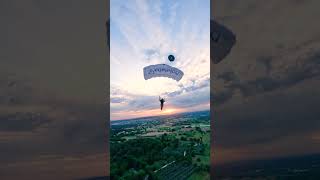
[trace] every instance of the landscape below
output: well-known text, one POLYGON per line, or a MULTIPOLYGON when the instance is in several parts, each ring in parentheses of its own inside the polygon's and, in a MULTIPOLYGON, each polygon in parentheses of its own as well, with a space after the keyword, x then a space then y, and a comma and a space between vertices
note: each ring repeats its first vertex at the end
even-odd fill
POLYGON ((165 116, 149 117, 126 120, 111 121, 110 150, 110 165, 111 179, 178 179, 210 179, 210 111, 203 111, 199 112, 192 112, 165 116))

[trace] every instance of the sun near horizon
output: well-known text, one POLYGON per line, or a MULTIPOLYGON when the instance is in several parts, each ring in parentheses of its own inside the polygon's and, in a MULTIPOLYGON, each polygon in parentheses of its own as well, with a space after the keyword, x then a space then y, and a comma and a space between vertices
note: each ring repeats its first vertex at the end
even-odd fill
POLYGON ((161 111, 160 108, 146 110, 132 111, 122 111, 116 114, 114 114, 114 118, 110 120, 112 121, 125 120, 127 120, 139 118, 150 117, 157 116, 161 116, 172 115, 181 113, 192 112, 203 111, 210 110, 210 103, 208 103, 197 107, 196 109, 192 108, 182 108, 174 107, 170 106, 166 107, 161 111))
POLYGON ((128 111, 120 113, 114 116, 117 118, 111 119, 111 121, 121 120, 128 119, 125 117, 121 117, 121 114, 124 113, 125 113, 125 116, 129 116, 131 118, 129 119, 140 118, 154 116, 168 115, 179 114, 177 113, 187 112, 182 109, 176 108, 172 108, 168 107, 170 108, 165 108, 161 111, 158 107, 158 109, 154 109, 138 111, 128 111))
POLYGON ((110 95, 110 120, 131 119, 150 116, 170 115, 183 112, 192 112, 205 109, 204 105, 210 103, 210 1, 204 1, 202 4, 195 0, 185 3, 182 1, 155 2, 134 0, 130 1, 123 1, 113 0, 110 15, 110 95), (166 64, 182 71, 184 75, 179 81, 166 77, 156 77, 146 80, 143 74, 143 69, 148 65, 166 64), (165 99, 164 110, 160 110, 159 96, 165 99), (169 54, 175 57, 174 61, 168 60, 169 54), (194 12, 191 14, 187 12, 194 12))

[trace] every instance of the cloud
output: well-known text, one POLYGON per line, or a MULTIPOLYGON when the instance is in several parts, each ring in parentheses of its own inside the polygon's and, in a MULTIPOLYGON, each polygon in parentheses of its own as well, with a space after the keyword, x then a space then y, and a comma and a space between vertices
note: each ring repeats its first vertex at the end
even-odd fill
MULTIPOLYGON (((320 127, 318 120, 320 115, 317 109, 319 105, 319 58, 320 39, 318 34, 320 27, 308 21, 317 10, 314 6, 320 5, 318 1, 282 2, 271 0, 268 6, 262 3, 254 1, 235 2, 229 0, 211 4, 216 13, 215 19, 229 27, 237 34, 238 43, 227 58, 211 70, 213 82, 211 86, 212 91, 213 115, 214 126, 212 140, 212 150, 215 154, 214 163, 219 164, 230 163, 229 167, 237 161, 242 161, 289 156, 300 156, 319 152, 319 145, 318 134, 320 127), (244 23, 249 26, 243 28, 244 23), (300 23, 295 23, 298 18, 300 23), (299 13, 295 10, 299 7, 299 13)), ((228 175, 232 176, 232 171, 228 175)))
POLYGON ((114 98, 110 98, 110 103, 121 103, 126 102, 126 99, 124 98, 116 97, 112 97, 114 98))
POLYGON ((237 78, 237 77, 234 72, 230 71, 225 71, 227 72, 224 72, 220 74, 217 75, 217 79, 221 79, 227 83, 229 82, 233 82, 238 79, 237 78))
POLYGON ((124 114, 128 111, 137 111, 154 109, 159 107, 158 96, 164 96, 169 100, 168 105, 181 106, 176 108, 186 107, 186 98, 201 92, 203 97, 194 98, 192 102, 193 106, 198 106, 197 102, 203 102, 202 98, 209 96, 209 91, 210 79, 209 73, 210 69, 210 51, 208 42, 209 38, 210 22, 204 20, 209 18, 209 8, 206 6, 210 1, 199 3, 195 1, 188 3, 181 1, 167 3, 162 1, 157 1, 152 3, 149 1, 132 1, 125 3, 118 1, 112 2, 111 23, 112 28, 111 33, 111 54, 116 57, 119 63, 111 63, 111 88, 115 85, 118 91, 111 95, 111 110, 112 114, 124 114), (145 81, 141 73, 145 66, 153 64, 163 64, 168 63, 184 72, 184 77, 178 82, 174 82, 164 78, 153 79, 145 81), (177 59, 173 62, 169 62, 167 59, 168 54, 174 54, 177 59), (120 11, 123 6, 127 10, 124 12, 120 11), (192 10, 192 15, 187 13, 192 10))
POLYGON ((215 92, 211 93, 212 95, 211 94, 213 104, 217 106, 217 105, 221 105, 223 104, 232 98, 233 94, 233 91, 231 90, 227 90, 229 91, 225 91, 214 93, 215 92))
POLYGON ((160 54, 159 49, 146 49, 144 50, 145 58, 148 60, 150 60, 154 58, 159 58, 160 54))
MULTIPOLYGON (((320 114, 317 109, 319 99, 313 95, 297 94, 298 89, 302 88, 306 84, 302 84, 294 90, 279 91, 275 93, 266 95, 262 95, 254 97, 250 97, 247 102, 243 102, 240 107, 235 105, 220 110, 215 113, 214 119, 216 119, 215 128, 216 146, 227 148, 231 148, 256 144, 261 144, 270 143, 280 138, 290 136, 312 132, 316 132, 319 128, 318 118, 320 114)), ((311 88, 306 91, 310 92, 311 88)))
MULTIPOLYGON (((106 150, 106 146, 105 141, 108 137, 105 131, 107 117, 105 115, 106 111, 102 105, 86 104, 82 104, 78 102, 65 101, 64 99, 57 99, 57 97, 52 97, 55 99, 50 99, 46 98, 46 101, 23 101, 18 104, 1 104, 0 117, 1 124, 0 131, 0 148, 3 150, 1 155, 2 161, 0 164, 1 170, 6 172, 5 175, 9 177, 14 177, 18 175, 9 174, 12 170, 14 164, 16 172, 23 171, 24 164, 29 164, 26 168, 33 172, 33 169, 38 169, 39 176, 44 176, 45 169, 55 169, 53 164, 58 163, 62 168, 64 165, 62 160, 69 156, 80 156, 79 160, 86 156, 100 153, 104 154, 106 150), (47 156, 42 159, 40 164, 32 164, 40 155, 47 156), (51 158, 48 156, 55 156, 55 158, 51 158)), ((35 93, 37 90, 35 89, 33 94, 29 94, 31 99, 42 99, 45 93, 35 93)), ((103 165, 102 161, 106 164, 106 161, 97 159, 95 163, 88 161, 85 163, 92 164, 98 164, 103 165)), ((74 173, 73 176, 80 176, 81 173, 74 173)), ((60 175, 64 176, 64 171, 60 171, 60 175)), ((23 173, 28 177, 31 175, 26 172, 23 173)), ((75 161, 70 160, 69 163, 74 163, 75 161)), ((69 166, 71 172, 73 167, 69 166)), ((100 168, 104 169, 105 165, 100 168)), ((56 169, 57 173, 60 170, 56 169)), ((76 169, 78 167, 72 166, 76 169)))
POLYGON ((273 70, 271 67, 271 59, 264 60, 258 61, 259 63, 267 61, 267 65, 266 65, 268 73, 267 72, 264 77, 258 77, 253 80, 244 81, 240 81, 240 78, 236 76, 234 72, 225 72, 217 75, 217 79, 222 79, 225 84, 225 89, 221 92, 217 92, 216 98, 217 96, 218 100, 214 103, 217 105, 224 102, 232 97, 231 94, 238 90, 239 90, 244 97, 253 96, 257 94, 263 93, 276 90, 282 88, 288 88, 304 81, 308 79, 311 79, 320 75, 319 66, 320 65, 319 60, 319 52, 314 52, 309 54, 308 54, 297 64, 289 65, 283 69, 278 69, 276 66, 273 70), (276 71, 277 72, 271 75, 269 73, 272 73, 276 71), (227 93, 229 98, 226 98, 227 93), (225 101, 221 101, 222 98, 225 101))
POLYGON ((175 91, 171 92, 164 93, 166 94, 164 95, 171 97, 175 97, 183 93, 187 93, 196 91, 206 87, 209 87, 210 85, 210 78, 208 77, 204 77, 203 79, 197 80, 190 79, 191 84, 185 86, 182 84, 178 85, 179 87, 179 89, 175 91))
POLYGON ((179 107, 190 108, 191 111, 192 109, 192 107, 199 105, 205 104, 209 104, 210 102, 210 98, 209 87, 205 88, 203 88, 196 91, 192 91, 188 92, 176 97, 175 99, 171 100, 171 103, 176 106, 179 107))
MULTIPOLYGON (((209 94, 210 86, 210 77, 205 76, 201 79, 195 80, 191 80, 188 86, 185 86, 182 84, 179 85, 177 90, 165 93, 159 96, 166 98, 166 105, 175 108, 186 108, 190 111, 194 110, 199 110, 197 107, 200 105, 208 104, 210 100, 210 92, 209 94)), ((128 111, 133 112, 138 112, 156 109, 158 109, 159 105, 158 96, 150 96, 139 94, 130 93, 119 89, 115 86, 112 86, 115 88, 111 88, 111 104, 112 102, 111 111, 111 119, 114 119, 116 115, 119 120, 118 114, 122 114, 122 119, 126 119, 125 115, 128 111)), ((208 108, 207 106, 203 108, 208 108)), ((150 114, 147 115, 150 116, 150 114)))
POLYGON ((272 69, 272 57, 268 56, 260 56, 262 57, 258 57, 256 61, 257 61, 257 64, 259 64, 259 63, 263 65, 265 68, 266 74, 268 74, 269 76, 269 74, 272 69))
POLYGON ((61 0, 53 1, 42 1, 34 0, 21 2, 14 0, 0 2, 0 18, 3 26, 8 28, 0 28, 0 57, 1 61, 0 72, 0 147, 1 151, 0 158, 0 169, 1 179, 34 179, 35 173, 39 179, 74 179, 84 177, 105 175, 108 168, 106 153, 108 145, 104 142, 109 138, 106 130, 108 109, 104 101, 107 96, 106 89, 108 84, 106 75, 107 61, 105 36, 106 32, 105 26, 106 16, 106 1, 93 2, 79 1, 73 1, 65 2, 61 0))
POLYGON ((0 131, 11 131, 15 132, 18 131, 32 131, 43 126, 48 125, 51 121, 49 118, 39 113, 25 112, 27 113, 20 112, 16 112, 18 113, 3 115, 5 114, 0 114, 0 119, 2 126, 0 127, 0 131))
POLYGON ((133 99, 128 103, 128 107, 126 107, 126 110, 146 110, 154 108, 159 106, 158 99, 158 97, 150 96, 135 96, 134 99, 133 99))

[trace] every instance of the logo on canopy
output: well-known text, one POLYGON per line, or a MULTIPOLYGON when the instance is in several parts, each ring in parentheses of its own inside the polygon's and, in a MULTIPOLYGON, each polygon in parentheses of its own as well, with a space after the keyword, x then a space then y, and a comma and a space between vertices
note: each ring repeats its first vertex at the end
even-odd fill
POLYGON ((171 78, 177 81, 178 81, 183 77, 184 73, 180 70, 174 67, 172 67, 166 64, 156 64, 158 65, 153 65, 147 66, 143 68, 144 75, 144 79, 147 80, 156 77, 164 77, 171 78))

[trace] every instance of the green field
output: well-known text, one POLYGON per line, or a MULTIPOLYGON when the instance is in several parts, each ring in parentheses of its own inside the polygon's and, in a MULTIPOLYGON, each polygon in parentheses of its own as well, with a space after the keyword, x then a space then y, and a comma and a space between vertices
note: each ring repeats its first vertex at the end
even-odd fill
POLYGON ((210 178, 210 173, 206 171, 200 171, 196 172, 189 177, 188 180, 209 180, 210 178))
POLYGON ((111 133, 110 144, 111 165, 110 169, 111 175, 111 179, 159 179, 157 180, 166 179, 209 179, 210 151, 210 119, 208 113, 195 113, 195 114, 183 116, 176 118, 161 118, 150 121, 149 120, 141 121, 135 121, 130 125, 130 121, 126 121, 121 125, 113 126, 111 133))

